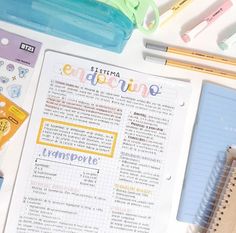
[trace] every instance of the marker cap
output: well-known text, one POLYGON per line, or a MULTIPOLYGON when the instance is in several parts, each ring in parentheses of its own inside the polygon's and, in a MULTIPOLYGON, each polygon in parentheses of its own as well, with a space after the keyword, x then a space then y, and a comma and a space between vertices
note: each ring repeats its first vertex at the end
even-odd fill
POLYGON ((145 58, 144 56, 145 61, 152 62, 163 65, 167 64, 166 63, 166 59, 164 59, 160 57, 156 56, 153 56, 145 55, 145 58))
POLYGON ((222 50, 226 50, 230 48, 231 47, 236 44, 236 31, 234 34, 220 42, 219 42, 218 46, 219 44, 219 46, 222 50))
POLYGON ((158 44, 155 44, 150 42, 146 42, 145 47, 149 49, 153 49, 156 50, 163 52, 167 52, 168 48, 168 47, 158 44))
POLYGON ((204 21, 202 22, 193 28, 193 29, 186 32, 181 36, 184 42, 187 43, 194 39, 197 35, 201 33, 208 25, 208 22, 206 21, 204 21))
POLYGON ((222 42, 218 42, 220 43, 218 44, 220 49, 222 50, 226 50, 230 48, 229 47, 228 44, 223 41, 222 42))

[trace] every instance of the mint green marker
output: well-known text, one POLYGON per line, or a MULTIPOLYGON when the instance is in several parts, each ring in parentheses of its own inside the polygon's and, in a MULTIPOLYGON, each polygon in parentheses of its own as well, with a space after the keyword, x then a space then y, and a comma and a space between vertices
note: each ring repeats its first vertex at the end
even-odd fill
POLYGON ((218 46, 219 44, 219 46, 222 50, 226 50, 230 48, 234 45, 236 44, 236 32, 229 37, 220 42, 219 42, 218 46))

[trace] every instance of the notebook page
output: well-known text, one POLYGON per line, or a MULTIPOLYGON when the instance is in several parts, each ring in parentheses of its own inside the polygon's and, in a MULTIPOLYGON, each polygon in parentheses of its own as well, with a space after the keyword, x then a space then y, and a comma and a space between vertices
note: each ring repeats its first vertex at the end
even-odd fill
POLYGON ((174 185, 177 169, 176 165, 181 157, 180 153, 183 136, 178 133, 185 128, 185 121, 191 93, 191 83, 184 82, 157 77, 99 62, 50 51, 46 53, 22 157, 5 229, 5 233, 30 233, 34 232, 47 233, 69 233, 73 232, 88 233, 124 233, 131 232, 154 233, 163 233, 167 226, 171 209, 174 185))
POLYGON ((222 152, 226 150, 227 146, 235 143, 236 135, 236 90, 235 90, 211 83, 204 83, 200 100, 199 107, 192 139, 188 162, 185 176, 185 180, 181 197, 178 215, 178 220, 190 223, 195 223, 195 216, 202 202, 206 188, 217 158, 222 152))

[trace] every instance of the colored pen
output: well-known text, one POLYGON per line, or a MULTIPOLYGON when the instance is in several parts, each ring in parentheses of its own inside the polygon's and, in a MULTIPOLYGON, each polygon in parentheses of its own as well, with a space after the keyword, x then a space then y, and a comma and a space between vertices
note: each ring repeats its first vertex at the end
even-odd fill
POLYGON ((192 1, 193 0, 181 0, 179 1, 168 10, 160 16, 160 26, 161 26, 169 20, 179 12, 185 7, 189 5, 192 1))
POLYGON ((231 0, 225 0, 222 5, 215 10, 207 17, 202 21, 195 26, 195 27, 190 30, 186 32, 181 36, 184 42, 189 42, 195 38, 196 37, 209 26, 214 22, 229 9, 233 6, 233 4, 231 0))
POLYGON ((166 59, 160 56, 154 56, 146 55, 144 59, 147 61, 152 62, 158 63, 159 64, 166 65, 170 66, 184 69, 188 70, 195 71, 208 74, 215 75, 231 79, 235 79, 236 81, 236 73, 231 72, 227 71, 200 65, 182 62, 177 60, 166 59))
POLYGON ((220 42, 219 42, 218 46, 219 44, 219 46, 222 50, 226 50, 230 48, 231 47, 236 44, 236 32, 229 37, 220 42))
MULTIPOLYGON (((149 42, 146 42, 145 47, 149 49, 152 49, 157 50, 162 52, 166 52, 174 54, 182 55, 192 57, 201 59, 206 60, 222 63, 229 65, 235 65, 236 67, 236 59, 225 57, 222 56, 209 54, 201 52, 194 51, 187 49, 181 48, 169 47, 162 45, 157 44, 149 42)), ((236 34, 234 35, 235 39, 234 41, 236 42, 236 34)))

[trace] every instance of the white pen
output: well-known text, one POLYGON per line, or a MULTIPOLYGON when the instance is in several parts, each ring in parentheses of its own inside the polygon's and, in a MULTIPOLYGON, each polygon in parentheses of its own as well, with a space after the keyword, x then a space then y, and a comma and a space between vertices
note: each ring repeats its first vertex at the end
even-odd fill
POLYGON ((234 45, 236 44, 236 32, 229 37, 220 42, 219 42, 218 46, 219 44, 219 46, 222 50, 226 50, 230 48, 234 45))

